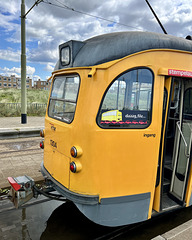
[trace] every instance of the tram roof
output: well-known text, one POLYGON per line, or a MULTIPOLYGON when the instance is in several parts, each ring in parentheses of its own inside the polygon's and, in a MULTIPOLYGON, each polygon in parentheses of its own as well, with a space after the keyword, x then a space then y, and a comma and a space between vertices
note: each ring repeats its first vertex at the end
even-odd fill
POLYGON ((59 60, 54 70, 71 67, 75 67, 92 66, 104 63, 110 61, 120 59, 126 56, 139 52, 146 50, 153 49, 168 49, 181 50, 185 51, 192 52, 192 41, 186 39, 168 35, 164 34, 155 33, 147 32, 119 32, 115 33, 106 34, 102 35, 91 38, 82 42, 78 41, 70 41, 60 45, 60 53, 62 48, 69 46, 70 48, 71 60, 68 65, 63 66, 59 60))

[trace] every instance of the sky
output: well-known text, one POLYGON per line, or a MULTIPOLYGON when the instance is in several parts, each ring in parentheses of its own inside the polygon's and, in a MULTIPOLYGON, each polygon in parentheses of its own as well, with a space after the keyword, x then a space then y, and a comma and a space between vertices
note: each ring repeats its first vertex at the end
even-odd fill
MULTIPOLYGON (((112 32, 131 31, 143 31, 163 33, 160 27, 149 8, 145 0, 52 0, 43 0, 30 11, 26 19, 26 45, 27 67, 27 75, 34 80, 45 80, 50 77, 59 56, 58 45, 71 40, 78 40, 83 41, 94 36, 112 32)), ((8 76, 13 75, 20 77, 21 31, 20 21, 21 11, 21 0, 0 0, 0 75, 8 76)), ((168 34, 184 38, 188 35, 192 35, 192 0, 148 0, 162 23, 168 34)), ((26 8, 26 12, 32 7, 36 0, 25 0, 26 8)))

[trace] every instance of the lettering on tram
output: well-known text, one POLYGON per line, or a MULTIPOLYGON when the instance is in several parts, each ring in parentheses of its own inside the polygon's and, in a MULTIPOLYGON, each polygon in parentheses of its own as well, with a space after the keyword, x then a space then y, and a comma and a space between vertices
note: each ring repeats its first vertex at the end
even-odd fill
POLYGON ((145 134, 145 132, 143 136, 147 138, 151 137, 155 138, 156 136, 156 134, 145 134))
MULTIPOLYGON (((192 42, 189 37, 187 39, 155 33, 145 32, 123 32, 100 35, 84 41, 69 41, 59 46, 59 58, 51 78, 52 83, 45 120, 45 128, 42 132, 43 141, 41 145, 44 150, 44 157, 41 167, 42 174, 49 181, 49 185, 58 192, 60 196, 73 202, 82 214, 95 223, 112 227, 141 222, 159 214, 180 208, 192 206, 192 64, 192 42)), ((14 181, 10 178, 10 184, 15 185, 14 181)))
POLYGON ((56 131, 56 127, 52 126, 51 125, 51 130, 56 131))
POLYGON ((57 143, 55 141, 51 140, 50 141, 50 145, 55 148, 57 148, 57 143))

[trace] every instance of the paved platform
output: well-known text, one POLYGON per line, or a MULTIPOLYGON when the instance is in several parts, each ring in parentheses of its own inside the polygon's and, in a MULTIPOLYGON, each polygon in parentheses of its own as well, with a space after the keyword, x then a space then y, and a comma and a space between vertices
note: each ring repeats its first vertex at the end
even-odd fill
POLYGON ((44 128, 44 117, 27 117, 27 123, 25 124, 21 124, 21 117, 0 117, 0 139, 5 139, 23 137, 32 137, 39 136, 39 133, 40 129, 44 128))
POLYGON ((153 240, 191 240, 192 238, 192 220, 189 220, 189 221, 169 231, 152 239, 153 240))

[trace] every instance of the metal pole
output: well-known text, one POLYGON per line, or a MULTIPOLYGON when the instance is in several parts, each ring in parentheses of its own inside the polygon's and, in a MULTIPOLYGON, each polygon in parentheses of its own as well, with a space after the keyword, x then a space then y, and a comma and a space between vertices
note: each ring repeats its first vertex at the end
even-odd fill
POLYGON ((26 85, 26 50, 25 27, 25 0, 22 0, 21 7, 21 122, 22 124, 26 124, 27 122, 27 102, 26 85))
POLYGON ((149 0, 145 0, 152 12, 159 24, 165 35, 166 34, 167 34, 166 30, 165 29, 157 16, 155 12, 148 1, 149 0))

